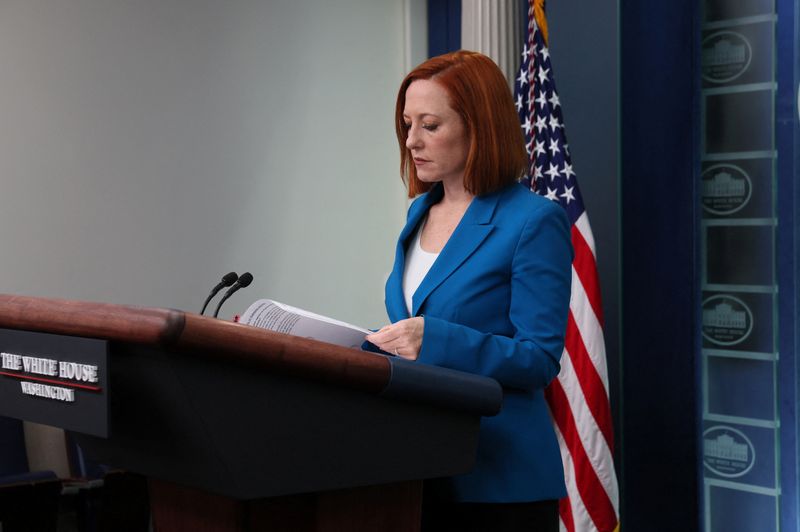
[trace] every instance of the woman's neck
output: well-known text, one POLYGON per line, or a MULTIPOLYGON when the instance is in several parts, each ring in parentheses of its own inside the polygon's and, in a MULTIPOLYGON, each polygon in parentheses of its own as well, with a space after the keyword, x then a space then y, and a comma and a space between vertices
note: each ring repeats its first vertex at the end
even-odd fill
POLYGON ((442 181, 443 191, 443 196, 440 202, 441 205, 453 208, 460 206, 467 206, 472 200, 474 195, 465 189, 462 180, 456 181, 442 181))

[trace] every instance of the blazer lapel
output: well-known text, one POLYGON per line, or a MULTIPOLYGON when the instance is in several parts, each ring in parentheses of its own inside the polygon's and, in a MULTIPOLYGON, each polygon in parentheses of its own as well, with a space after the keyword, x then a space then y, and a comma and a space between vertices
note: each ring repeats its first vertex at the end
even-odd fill
MULTIPOLYGON (((475 197, 435 262, 413 296, 413 302, 412 315, 416 316, 420 308, 430 293, 444 281, 457 268, 470 256, 492 231, 494 226, 490 223, 499 198, 499 192, 482 197, 475 197)), ((402 297, 402 285, 400 291, 402 297)))
POLYGON ((420 204, 416 205, 410 210, 407 222, 400 234, 396 247, 395 260, 392 271, 386 285, 386 301, 387 313, 391 323, 410 317, 406 305, 402 286, 405 264, 405 252, 409 239, 414 233, 421 220, 427 213, 430 207, 441 199, 443 191, 439 183, 431 189, 424 197, 420 198, 420 204))

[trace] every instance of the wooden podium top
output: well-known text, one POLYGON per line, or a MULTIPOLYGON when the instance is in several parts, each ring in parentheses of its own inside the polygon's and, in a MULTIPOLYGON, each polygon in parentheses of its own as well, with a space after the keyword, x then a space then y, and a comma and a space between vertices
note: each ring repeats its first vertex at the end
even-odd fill
POLYGON ((385 389, 391 378, 390 362, 384 356, 299 337, 292 336, 176 310, 14 295, 0 294, 0 328, 5 328, 102 339, 110 341, 154 346, 191 352, 200 356, 223 359, 232 363, 254 366, 376 393, 385 389))
POLYGON ((497 382, 489 378, 444 368, 428 366, 403 359, 340 346, 311 339, 284 334, 177 310, 47 298, 0 294, 0 328, 100 339, 118 343, 157 347, 166 351, 224 362, 350 388, 394 399, 410 400, 483 415, 496 415, 502 403, 502 390, 497 382))

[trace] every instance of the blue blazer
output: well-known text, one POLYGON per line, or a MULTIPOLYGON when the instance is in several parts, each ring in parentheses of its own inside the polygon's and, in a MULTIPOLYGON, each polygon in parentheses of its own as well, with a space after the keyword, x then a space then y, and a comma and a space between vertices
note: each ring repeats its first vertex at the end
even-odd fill
MULTIPOLYGON (((433 487, 442 496, 451 500, 469 502, 519 502, 561 498, 566 495, 562 462, 543 390, 559 372, 570 296, 572 250, 567 216, 561 207, 515 183, 493 194, 475 197, 429 272, 413 296, 412 316, 424 316, 424 332, 418 362, 493 377, 504 389, 503 409, 496 417, 482 418, 476 464, 471 473, 443 480, 433 487)), ((386 285, 386 307, 391 323, 410 317, 404 301, 402 285, 406 248, 429 208, 440 200, 444 191, 440 183, 413 202, 397 244, 394 267, 386 285)))

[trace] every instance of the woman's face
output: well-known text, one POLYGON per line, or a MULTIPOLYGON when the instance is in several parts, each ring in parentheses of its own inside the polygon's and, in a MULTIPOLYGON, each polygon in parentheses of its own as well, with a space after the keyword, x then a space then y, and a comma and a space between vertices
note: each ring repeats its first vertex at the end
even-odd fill
POLYGON ((465 125, 459 115, 451 108, 448 94, 442 86, 432 80, 416 80, 409 85, 405 96, 404 119, 407 129, 407 137, 406 146, 410 151, 416 168, 417 176, 422 182, 434 182, 463 183, 464 171, 469 148, 465 125))

